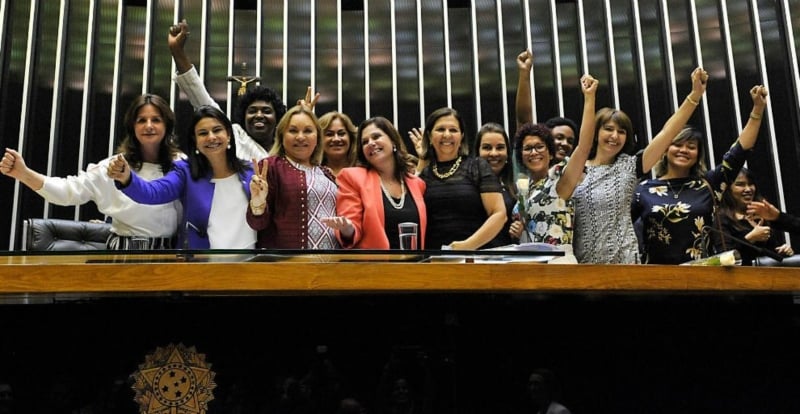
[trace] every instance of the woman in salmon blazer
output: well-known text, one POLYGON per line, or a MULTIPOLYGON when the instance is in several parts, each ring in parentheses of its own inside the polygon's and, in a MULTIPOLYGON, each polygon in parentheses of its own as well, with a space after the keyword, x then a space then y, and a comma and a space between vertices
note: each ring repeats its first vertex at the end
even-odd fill
POLYGON ((337 217, 327 218, 326 223, 335 230, 342 246, 346 248, 371 249, 399 249, 398 223, 413 222, 418 224, 418 247, 423 249, 427 224, 426 210, 423 197, 427 184, 413 174, 417 161, 409 155, 399 133, 388 119, 381 117, 373 117, 360 124, 354 144, 360 144, 362 150, 358 152, 359 166, 342 169, 337 178, 339 188, 337 194, 337 217))

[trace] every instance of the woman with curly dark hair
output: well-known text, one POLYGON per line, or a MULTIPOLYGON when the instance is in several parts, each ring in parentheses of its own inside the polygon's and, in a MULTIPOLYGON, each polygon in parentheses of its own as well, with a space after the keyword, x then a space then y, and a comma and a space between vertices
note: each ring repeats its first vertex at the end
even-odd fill
MULTIPOLYGON (((286 107, 277 92, 271 88, 260 85, 255 85, 248 88, 244 86, 245 93, 239 97, 239 103, 233 117, 233 133, 236 143, 238 158, 249 161, 253 159, 259 160, 266 157, 274 142, 275 128, 278 122, 286 112, 286 107)), ((185 19, 171 27, 168 37, 168 44, 177 68, 177 73, 174 78, 176 83, 187 96, 195 109, 207 105, 221 109, 205 88, 199 75, 185 51, 184 46, 189 34, 189 26, 185 19)))

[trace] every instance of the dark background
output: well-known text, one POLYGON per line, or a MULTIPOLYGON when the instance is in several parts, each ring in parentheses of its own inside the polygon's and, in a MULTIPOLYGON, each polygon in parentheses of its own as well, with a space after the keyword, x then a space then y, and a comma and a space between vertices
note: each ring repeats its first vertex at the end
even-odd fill
POLYGON ((12 382, 21 412, 60 411, 47 404, 57 398, 74 408, 115 401, 115 413, 136 413, 128 376, 158 347, 181 343, 205 354, 218 383, 209 412, 276 412, 282 384, 288 376, 300 379, 323 365, 330 368, 324 376, 338 385, 330 398, 356 397, 371 414, 379 412, 376 398, 382 372, 392 355, 420 382, 429 370, 434 413, 518 412, 531 370, 544 366, 556 372, 559 400, 574 413, 608 413, 631 412, 666 413, 751 412, 788 413, 799 412, 800 309, 788 295, 752 295, 480 294, 406 294, 402 295, 280 297, 189 297, 179 296, 77 300, 44 305, 0 305, 0 374, 12 382), (324 354, 316 352, 319 344, 327 346, 324 354))

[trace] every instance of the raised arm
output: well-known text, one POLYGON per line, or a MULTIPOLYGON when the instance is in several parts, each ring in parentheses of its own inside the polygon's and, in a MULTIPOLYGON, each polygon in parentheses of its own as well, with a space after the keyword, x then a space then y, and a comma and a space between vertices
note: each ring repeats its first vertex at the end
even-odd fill
POLYGON ((764 110, 766 106, 766 99, 768 92, 766 88, 762 85, 756 85, 751 88, 750 93, 753 103, 753 107, 746 124, 739 137, 739 142, 743 149, 748 150, 754 147, 755 145, 762 120, 764 110))
POLYGON ((670 145, 675 136, 682 130, 697 107, 706 89, 708 77, 708 73, 698 66, 691 74, 692 84, 692 90, 677 110, 666 122, 647 147, 645 148, 642 160, 643 171, 648 172, 659 160, 670 145))
POLYGON ((187 39, 189 35, 189 29, 187 21, 184 19, 178 23, 170 27, 170 31, 168 37, 168 45, 176 65, 177 70, 179 74, 183 74, 192 68, 193 65, 184 48, 187 39))
POLYGON ((587 74, 581 78, 581 87, 584 97, 584 105, 579 139, 576 147, 568 161, 563 173, 556 186, 556 190, 560 198, 566 200, 570 198, 581 177, 586 162, 590 153, 594 136, 596 119, 595 117, 596 93, 599 84, 598 80, 587 74))
POLYGON ((31 169, 27 166, 21 153, 7 147, 0 163, 0 173, 13 178, 21 182, 28 187, 35 191, 39 190, 43 187, 46 176, 31 169))
POLYGON ((177 74, 174 78, 176 83, 189 100, 192 106, 196 109, 201 106, 208 105, 220 109, 219 105, 213 99, 208 92, 192 62, 186 53, 184 47, 189 35, 189 27, 185 18, 175 25, 171 26, 168 35, 168 45, 176 65, 177 74))
POLYGON ((519 74, 515 108, 516 114, 516 128, 519 129, 521 125, 533 122, 533 113, 531 93, 531 87, 530 74, 532 69, 533 57, 530 50, 526 50, 517 55, 517 66, 519 70, 519 74))

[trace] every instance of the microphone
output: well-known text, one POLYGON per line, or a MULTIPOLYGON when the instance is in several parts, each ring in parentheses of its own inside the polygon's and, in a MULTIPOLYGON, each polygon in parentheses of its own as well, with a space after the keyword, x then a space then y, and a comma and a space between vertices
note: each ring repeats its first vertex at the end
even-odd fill
POLYGON ((776 252, 771 250, 754 244, 746 240, 735 237, 710 226, 707 225, 702 228, 702 232, 705 234, 712 232, 730 240, 751 248, 758 252, 761 255, 769 257, 779 262, 783 261, 784 257, 776 252))

